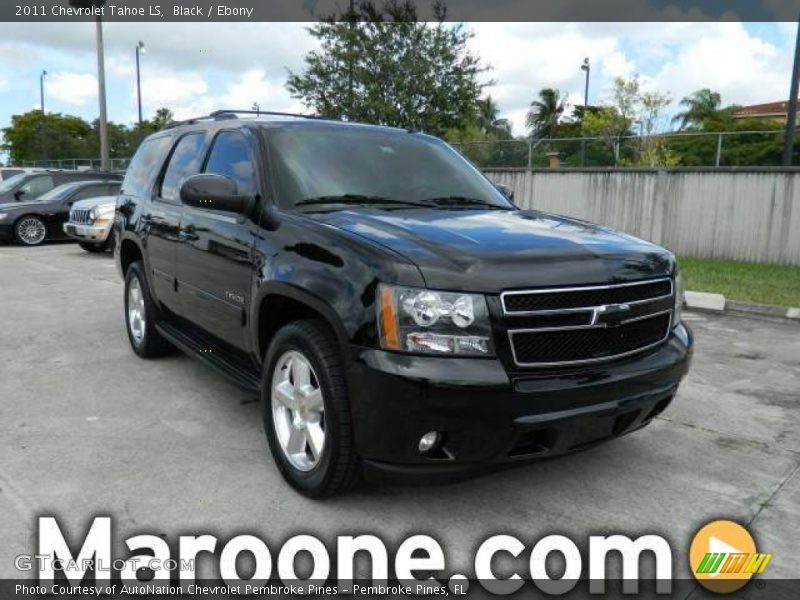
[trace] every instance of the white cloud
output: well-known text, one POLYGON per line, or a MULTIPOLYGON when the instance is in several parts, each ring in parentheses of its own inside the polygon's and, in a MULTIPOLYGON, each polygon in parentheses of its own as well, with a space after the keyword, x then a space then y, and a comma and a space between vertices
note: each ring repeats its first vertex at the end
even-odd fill
MULTIPOLYGON (((207 82, 200 74, 191 72, 173 72, 158 69, 154 71, 151 68, 150 72, 143 72, 141 80, 143 104, 148 109, 153 111, 161 107, 171 107, 190 103, 196 99, 205 95, 209 89, 207 82)), ((135 94, 135 82, 131 79, 131 95, 135 94)))
MULTIPOLYGON (((530 102, 544 86, 559 88, 573 105, 583 103, 584 74, 579 67, 586 56, 591 58, 590 102, 597 103, 607 97, 614 77, 639 74, 649 88, 671 93, 676 102, 699 88, 709 87, 722 93, 724 103, 752 103, 779 100, 787 96, 796 24, 774 24, 772 34, 736 22, 566 23, 509 23, 475 22, 467 25, 476 34, 469 47, 494 69, 485 76, 498 82, 486 90, 499 105, 501 116, 512 119, 517 134, 524 133, 524 117, 530 102)), ((116 121, 136 113, 134 46, 142 39, 148 51, 142 57, 142 80, 145 117, 165 105, 184 118, 224 107, 248 108, 255 102, 265 109, 298 111, 304 107, 285 90, 286 70, 301 70, 305 55, 319 44, 305 31, 307 23, 105 23, 106 62, 109 85, 109 116, 116 121)), ((96 113, 96 92, 93 23, 17 23, 0 25, 0 81, 7 81, 6 99, 17 93, 27 104, 38 104, 38 72, 44 67, 53 73, 46 85, 47 106, 80 107, 92 119, 96 113)), ((0 121, 13 111, 0 109, 0 121)))
POLYGON ((568 95, 570 104, 583 104, 584 73, 579 69, 584 56, 591 59, 590 103, 598 103, 607 99, 614 78, 639 74, 644 85, 649 89, 669 93, 674 101, 672 111, 681 98, 706 86, 721 93, 725 104, 745 104, 780 100, 787 97, 796 24, 775 26, 775 38, 768 41, 749 31, 743 24, 735 22, 592 23, 474 23, 469 26, 476 34, 470 45, 471 49, 494 67, 490 75, 498 83, 486 90, 498 104, 503 116, 512 119, 516 135, 524 132, 524 119, 528 104, 545 87, 557 88, 568 95))
POLYGON ((671 90, 678 99, 706 86, 722 94, 723 102, 745 104, 779 100, 787 96, 791 69, 791 56, 780 52, 778 47, 748 33, 741 23, 708 24, 705 34, 681 46, 653 77, 655 84, 662 88, 671 90))
POLYGON ((60 103, 82 107, 91 101, 97 99, 98 85, 95 75, 89 73, 57 72, 49 74, 46 78, 46 95, 55 99, 60 103))

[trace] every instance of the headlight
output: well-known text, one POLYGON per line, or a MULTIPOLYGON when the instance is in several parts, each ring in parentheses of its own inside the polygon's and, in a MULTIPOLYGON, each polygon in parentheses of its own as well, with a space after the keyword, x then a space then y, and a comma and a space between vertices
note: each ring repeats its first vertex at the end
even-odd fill
POLYGON ((113 221, 113 214, 102 214, 93 219, 93 224, 103 226, 108 224, 113 221))
POLYGON ((8 215, 7 213, 0 213, 0 221, 7 219, 8 215))
POLYGON ((677 273, 674 280, 674 298, 673 319, 672 326, 677 326, 681 321, 684 298, 684 287, 682 275, 677 273))
POLYGON ((89 220, 93 223, 97 216, 97 212, 95 208, 93 207, 89 212, 89 220))
POLYGON ((494 356, 488 312, 485 299, 483 295, 444 292, 422 289, 381 285, 378 291, 378 319, 381 345, 384 349, 413 353, 488 356, 494 356))

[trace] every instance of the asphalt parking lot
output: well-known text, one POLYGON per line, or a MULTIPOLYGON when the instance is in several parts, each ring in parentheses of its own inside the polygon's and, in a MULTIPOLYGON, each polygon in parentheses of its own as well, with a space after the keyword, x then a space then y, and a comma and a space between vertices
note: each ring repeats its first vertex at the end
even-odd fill
POLYGON ((696 334, 695 362, 673 405, 648 428, 590 451, 449 486, 420 488, 367 486, 350 495, 319 503, 297 495, 283 482, 267 451, 258 402, 180 353, 162 360, 142 361, 131 352, 123 327, 122 290, 110 255, 90 255, 70 243, 33 248, 0 245, 0 399, 0 577, 15 577, 13 557, 36 550, 36 516, 57 515, 68 533, 80 539, 92 515, 115 517, 115 539, 146 532, 176 537, 182 533, 214 533, 223 539, 247 531, 275 544, 298 532, 312 533, 325 540, 341 533, 377 532, 389 545, 414 533, 434 534, 445 549, 449 567, 471 571, 472 554, 483 539, 497 533, 512 533, 529 545, 550 532, 571 535, 580 546, 590 533, 665 534, 672 543, 676 576, 688 577, 686 551, 694 531, 713 518, 731 518, 750 525, 763 552, 772 552, 769 577, 796 578, 800 541, 800 326, 789 322, 690 314, 686 317, 696 334))

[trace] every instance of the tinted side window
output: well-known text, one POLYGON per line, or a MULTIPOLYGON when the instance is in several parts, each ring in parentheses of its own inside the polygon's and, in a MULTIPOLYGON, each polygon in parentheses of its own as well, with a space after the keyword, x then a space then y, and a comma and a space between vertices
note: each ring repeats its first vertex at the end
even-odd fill
POLYGON ((166 135, 155 138, 149 138, 142 143, 133 158, 126 172, 122 187, 126 194, 137 196, 143 196, 148 194, 153 177, 161 165, 164 156, 168 148, 171 137, 166 135))
POLYGON ((0 169, 0 174, 2 174, 2 179, 4 180, 9 178, 13 176, 24 172, 23 170, 19 169, 2 169, 1 171, 0 169))
POLYGON ((24 192, 30 198, 35 198, 50 190, 55 187, 52 176, 39 176, 31 179, 23 185, 21 186, 20 190, 24 192))
POLYGON ((248 142, 242 134, 235 132, 222 132, 215 138, 205 171, 206 173, 224 175, 236 181, 239 194, 252 194, 256 192, 254 164, 250 154, 248 142))
POLYGON ((205 135, 201 133, 190 133, 181 138, 175 147, 166 170, 161 187, 160 197, 169 201, 178 201, 180 187, 184 179, 189 176, 198 173, 203 157, 201 153, 204 143, 205 135))
POLYGON ((103 195, 105 191, 104 186, 97 185, 93 186, 86 187, 82 189, 69 199, 69 201, 76 201, 84 199, 89 198, 97 197, 103 195))

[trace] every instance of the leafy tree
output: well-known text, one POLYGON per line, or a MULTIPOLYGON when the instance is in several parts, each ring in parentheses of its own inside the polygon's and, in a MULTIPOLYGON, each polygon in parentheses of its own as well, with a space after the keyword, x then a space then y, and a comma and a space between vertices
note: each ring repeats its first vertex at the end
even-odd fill
POLYGON ((681 100, 680 105, 686 109, 677 113, 673 119, 673 123, 678 123, 680 131, 690 126, 702 126, 703 122, 707 119, 714 116, 720 109, 721 105, 721 97, 719 93, 713 91, 708 88, 703 88, 686 97, 681 100))
POLYGON ((536 138, 549 137, 562 116, 565 110, 566 97, 562 98, 561 93, 558 89, 549 88, 541 89, 538 95, 538 99, 531 102, 529 111, 526 116, 526 125, 532 138, 536 138))
POLYGON ((418 22, 415 5, 409 0, 389 0, 379 7, 373 0, 355 2, 353 14, 326 18, 309 29, 311 35, 321 41, 321 49, 307 54, 303 73, 290 72, 286 85, 292 95, 322 116, 411 128, 435 134, 473 122, 482 89, 491 82, 479 83, 478 78, 487 68, 467 50, 467 42, 473 35, 462 26, 445 23, 446 9, 442 3, 434 3, 435 23, 418 22))
MULTIPOLYGON (((42 128, 42 113, 38 110, 33 110, 26 113, 12 116, 11 125, 3 130, 3 141, 0 145, 0 150, 8 154, 8 164, 19 165, 26 161, 39 161, 44 159, 43 152, 46 148, 46 160, 73 159, 95 159, 99 157, 99 122, 96 118, 92 124, 79 117, 57 113, 46 113, 45 124, 42 128), (43 139, 46 143, 43 149, 43 139)), ((128 158, 132 156, 142 139, 151 133, 160 129, 168 122, 172 120, 172 113, 169 109, 163 108, 158 110, 153 121, 145 121, 140 128, 138 124, 131 129, 120 123, 108 122, 109 153, 111 158, 128 158)))
POLYGON ((43 159, 43 141, 46 141, 46 152, 49 159, 66 157, 87 156, 87 149, 92 133, 90 125, 78 117, 59 113, 46 113, 43 126, 41 110, 33 110, 22 114, 12 116, 10 126, 3 129, 3 142, 0 148, 9 155, 8 163, 18 165, 25 161, 43 159))
POLYGON ((665 142, 656 135, 664 130, 664 111, 671 102, 669 94, 644 89, 637 75, 629 79, 617 78, 614 82, 610 101, 599 110, 587 112, 584 122, 584 130, 587 135, 600 137, 603 141, 614 152, 613 164, 625 164, 655 166, 667 166, 678 159, 674 152, 670 153, 661 147, 665 142), (633 126, 638 126, 640 136, 634 140, 633 126))

